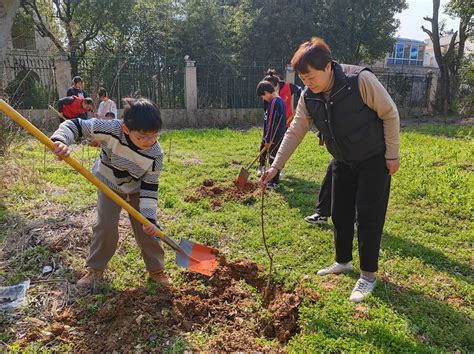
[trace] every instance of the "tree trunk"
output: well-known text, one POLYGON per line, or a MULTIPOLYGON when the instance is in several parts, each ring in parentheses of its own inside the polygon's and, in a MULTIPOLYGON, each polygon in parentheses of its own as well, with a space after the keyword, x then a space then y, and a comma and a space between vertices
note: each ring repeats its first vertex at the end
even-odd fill
POLYGON ((69 61, 71 66, 71 76, 72 78, 80 74, 77 72, 79 71, 78 68, 79 60, 75 52, 71 52, 69 57, 69 61))

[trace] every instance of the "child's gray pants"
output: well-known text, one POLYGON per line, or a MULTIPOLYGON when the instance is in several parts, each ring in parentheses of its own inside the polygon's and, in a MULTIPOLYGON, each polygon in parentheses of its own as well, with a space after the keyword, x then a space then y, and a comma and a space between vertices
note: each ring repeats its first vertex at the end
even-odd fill
MULTIPOLYGON (((119 237, 118 230, 118 225, 121 207, 110 199, 102 192, 98 190, 98 197, 97 210, 98 216, 96 224, 93 227, 93 232, 89 255, 86 261, 87 265, 95 270, 101 270, 105 269, 109 261, 116 251, 119 237)), ((146 270, 152 272, 162 270, 164 266, 164 252, 159 242, 155 241, 143 231, 141 224, 129 215, 129 216, 136 241, 141 250, 141 253, 145 263, 146 270)), ((139 211, 139 193, 129 195, 130 204, 139 211)), ((120 195, 122 198, 126 199, 126 195, 120 195)))

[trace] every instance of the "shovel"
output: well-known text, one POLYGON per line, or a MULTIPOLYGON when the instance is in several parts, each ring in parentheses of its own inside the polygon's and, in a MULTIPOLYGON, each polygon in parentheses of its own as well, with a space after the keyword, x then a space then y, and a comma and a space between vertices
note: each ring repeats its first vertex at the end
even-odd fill
MULTIPOLYGON (((181 266, 195 272, 203 274, 207 276, 211 276, 219 264, 216 255, 218 251, 200 244, 187 240, 182 239, 179 245, 157 228, 156 235, 152 236, 154 239, 163 241, 176 252, 176 263, 181 266)), ((138 221, 142 224, 146 226, 152 225, 152 223, 96 177, 76 160, 69 156, 61 158, 91 182, 112 200, 124 209, 138 221)), ((0 111, 2 111, 31 134, 42 143, 52 150, 55 149, 54 143, 49 138, 9 105, 4 100, 0 99, 0 111)))
POLYGON ((52 105, 48 105, 48 108, 54 113, 63 121, 67 120, 62 116, 60 114, 52 105))
POLYGON ((239 174, 237 178, 236 182, 239 187, 243 187, 248 183, 249 171, 249 170, 267 149, 266 145, 259 153, 251 163, 245 168, 241 167, 239 174))

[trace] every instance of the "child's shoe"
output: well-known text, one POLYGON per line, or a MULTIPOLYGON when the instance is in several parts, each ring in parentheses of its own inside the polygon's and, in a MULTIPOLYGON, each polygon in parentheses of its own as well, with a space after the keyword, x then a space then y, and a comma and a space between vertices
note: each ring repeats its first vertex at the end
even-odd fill
POLYGON ((364 279, 360 278, 357 282, 350 296, 349 301, 357 303, 362 302, 366 297, 372 293, 374 288, 375 288, 376 282, 377 281, 370 282, 364 279))
POLYGON ((257 177, 261 177, 263 174, 264 170, 264 166, 259 166, 257 170, 257 177))
POLYGON ((318 270, 317 275, 324 276, 324 275, 333 274, 348 273, 353 271, 354 270, 352 265, 351 262, 346 263, 342 264, 336 262, 336 263, 333 264, 324 269, 318 270))
POLYGON ((103 270, 101 271, 93 269, 94 268, 87 267, 86 270, 85 274, 77 281, 76 285, 82 287, 92 286, 95 285, 103 280, 103 270))
POLYGON ((172 282, 168 275, 162 270, 158 270, 158 271, 149 272, 149 278, 153 281, 159 284, 161 284, 167 286, 171 285, 173 283, 172 282))

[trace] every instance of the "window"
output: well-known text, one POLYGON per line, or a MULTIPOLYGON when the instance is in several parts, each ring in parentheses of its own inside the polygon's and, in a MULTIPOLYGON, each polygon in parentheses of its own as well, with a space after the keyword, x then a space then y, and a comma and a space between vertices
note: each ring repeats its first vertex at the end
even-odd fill
POLYGON ((410 55, 410 59, 413 60, 417 60, 418 58, 418 46, 413 45, 411 46, 410 55))
POLYGON ((396 58, 403 58, 404 49, 404 45, 402 44, 398 44, 397 42, 396 47, 396 58))
POLYGON ((36 50, 35 29, 31 24, 32 22, 27 14, 23 11, 19 10, 15 18, 12 28, 11 33, 13 48, 17 49, 36 50))
POLYGON ((403 54, 404 59, 409 59, 410 57, 410 47, 409 45, 405 45, 404 48, 404 56, 403 54))

